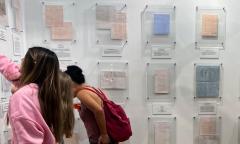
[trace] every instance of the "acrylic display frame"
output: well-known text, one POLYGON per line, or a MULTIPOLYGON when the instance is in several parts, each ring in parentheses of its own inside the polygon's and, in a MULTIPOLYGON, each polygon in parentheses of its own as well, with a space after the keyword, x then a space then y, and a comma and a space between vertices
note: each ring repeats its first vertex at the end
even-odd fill
POLYGON ((169 102, 174 101, 176 98, 176 88, 175 84, 176 74, 176 63, 147 63, 146 66, 146 97, 148 101, 157 102, 157 101, 164 102, 164 101, 169 102), (169 78, 168 83, 169 81, 168 92, 157 93, 153 92, 155 91, 154 86, 154 81, 155 71, 158 70, 168 70, 169 78))
POLYGON ((195 35, 196 39, 195 44, 196 42, 196 48, 202 49, 207 48, 207 49, 216 48, 223 49, 225 48, 226 30, 226 13, 225 8, 212 8, 196 7, 196 31, 195 35), (213 15, 217 16, 218 20, 217 18, 217 36, 202 36, 201 32, 202 30, 202 16, 204 15, 213 15))
POLYGON ((120 104, 124 104, 129 98, 129 81, 128 66, 128 62, 113 61, 111 62, 105 61, 101 61, 99 62, 98 63, 98 84, 99 88, 103 89, 108 95, 111 100, 115 102, 120 104), (102 72, 107 72, 105 71, 110 72, 123 72, 125 75, 126 76, 125 83, 126 84, 125 88, 116 89, 114 88, 102 88, 101 81, 102 72))
POLYGON ((96 46, 100 48, 101 50, 100 56, 104 57, 121 57, 123 49, 126 47, 127 43, 127 33, 128 35, 127 26, 127 5, 122 3, 96 3, 94 10, 94 25, 95 31, 94 29, 95 36, 96 46), (103 8, 99 10, 104 10, 105 7, 105 14, 108 14, 109 20, 110 21, 98 21, 97 18, 97 8, 103 8), (118 28, 122 27, 123 31, 118 35, 119 34, 114 34, 114 26, 118 25, 117 27, 118 28), (119 18, 115 18, 119 15, 119 18), (122 26, 118 27, 120 24, 122 26), (100 27, 103 26, 104 24, 104 27, 100 27))
MULTIPOLYGON (((176 31, 175 33, 176 26, 175 17, 176 7, 174 6, 168 6, 150 5, 146 5, 145 9, 143 11, 141 16, 142 33, 142 41, 144 48, 146 54, 150 49, 151 53, 151 58, 156 59, 170 59, 172 54, 171 55, 172 52, 170 50, 174 49, 176 44, 176 31), (165 22, 170 22, 165 25, 165 30, 164 28, 156 27, 155 29, 154 25, 155 19, 154 21, 154 16, 159 16, 164 16, 163 19, 165 22), (154 55, 154 50, 155 52, 158 46, 160 50, 157 51, 164 52, 159 55, 154 55), (165 51, 169 51, 167 55, 165 55, 166 53, 163 49, 167 49, 165 51), (164 20, 164 17, 168 18, 164 20)), ((160 19, 162 18, 157 19, 156 17, 156 21, 160 19)))
POLYGON ((61 44, 70 43, 75 43, 77 42, 76 37, 76 30, 77 26, 76 19, 76 11, 75 13, 76 6, 76 2, 73 0, 67 2, 61 1, 56 1, 54 2, 46 0, 44 0, 41 2, 42 6, 42 12, 43 20, 42 29, 42 33, 43 43, 51 43, 49 42, 58 43, 63 43, 61 44), (48 5, 53 5, 62 6, 63 8, 63 18, 64 22, 71 22, 72 24, 72 39, 60 40, 55 40, 51 39, 51 32, 50 28, 46 25, 45 14, 45 6, 47 6, 48 5))
POLYGON ((198 63, 196 64, 195 62, 194 67, 194 99, 196 100, 205 101, 220 100, 221 102, 222 98, 222 92, 223 80, 222 75, 223 77, 223 64, 221 63, 198 63), (197 67, 198 66, 219 66, 219 90, 218 92, 219 96, 197 96, 197 78, 196 80, 197 76, 196 78, 197 69, 196 71, 197 67))
POLYGON ((204 142, 200 143, 201 140, 206 139, 204 140, 209 139, 213 139, 219 141, 215 144, 221 144, 221 138, 222 130, 221 126, 222 124, 222 120, 221 116, 211 115, 200 115, 196 117, 193 117, 193 125, 194 129, 193 136, 193 144, 201 144, 204 142), (201 134, 204 133, 199 131, 201 131, 200 128, 200 119, 202 118, 211 118, 216 120, 216 124, 215 126, 216 130, 216 134, 211 134, 211 129, 210 131, 209 129, 210 132, 207 133, 210 133, 210 134, 201 134))
MULTIPOLYGON (((149 117, 148 120, 148 144, 158 144, 154 141, 156 140, 155 133, 155 125, 161 123, 165 123, 169 125, 170 126, 168 134, 169 134, 169 141, 171 141, 167 144, 176 144, 176 117, 169 116, 167 117, 149 117)), ((164 133, 164 131, 162 131, 160 132, 164 133)))

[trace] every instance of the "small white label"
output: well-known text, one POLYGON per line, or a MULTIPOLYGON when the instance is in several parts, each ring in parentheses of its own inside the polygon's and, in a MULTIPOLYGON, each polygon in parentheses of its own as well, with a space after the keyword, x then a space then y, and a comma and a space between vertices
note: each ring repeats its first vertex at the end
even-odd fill
POLYGON ((116 48, 112 47, 114 48, 102 48, 102 56, 105 57, 121 57, 122 51, 122 49, 120 48, 116 48))
POLYGON ((166 59, 170 59, 172 57, 171 52, 171 48, 161 47, 152 47, 152 58, 166 59))
POLYGON ((199 114, 213 114, 213 115, 217 114, 217 104, 215 103, 200 103, 199 106, 199 114))
POLYGON ((51 50, 55 52, 59 59, 60 60, 65 60, 67 61, 72 59, 72 50, 70 45, 60 44, 56 44, 58 45, 53 45, 51 49, 51 50))
POLYGON ((171 115, 172 111, 171 106, 170 104, 152 104, 152 114, 155 115, 171 115))
POLYGON ((219 49, 217 48, 208 48, 204 49, 201 49, 200 52, 200 58, 203 59, 219 59, 219 49))

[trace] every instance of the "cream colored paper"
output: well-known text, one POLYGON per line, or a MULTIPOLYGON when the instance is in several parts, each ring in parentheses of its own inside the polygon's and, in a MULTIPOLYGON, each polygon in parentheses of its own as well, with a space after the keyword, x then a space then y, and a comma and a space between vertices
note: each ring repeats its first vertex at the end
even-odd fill
POLYGON ((8 20, 6 11, 5 0, 0 0, 0 25, 5 26, 9 25, 8 24, 8 20))
POLYGON ((126 33, 126 24, 124 23, 114 23, 112 24, 111 35, 111 39, 116 40, 125 40, 127 36, 126 33))
POLYGON ((218 34, 218 15, 213 15, 206 14, 202 15, 202 36, 211 37, 216 37, 218 34))
POLYGON ((112 23, 111 32, 111 39, 118 40, 123 40, 127 38, 127 34, 126 21, 126 13, 118 12, 119 13, 115 13, 114 18, 114 22, 112 23))
POLYGON ((126 72, 122 71, 101 71, 100 74, 100 84, 101 88, 106 89, 126 89, 127 81, 127 77, 126 72))
POLYGON ((20 9, 15 9, 15 22, 16 28, 18 31, 22 31, 23 30, 23 26, 22 13, 20 9))
POLYGON ((154 144, 172 144, 170 143, 171 141, 171 126, 169 122, 158 122, 154 124, 154 144))
POLYGON ((169 93, 169 89, 170 77, 169 69, 159 69, 155 71, 154 76, 154 92, 157 94, 165 94, 169 93))
POLYGON ((100 5, 96 7, 96 28, 99 29, 111 29, 112 19, 113 21, 113 15, 115 12, 115 8, 112 6, 104 6, 100 5))
POLYGON ((214 117, 201 117, 199 120, 199 127, 200 135, 207 136, 212 135, 216 135, 217 133, 217 119, 214 117))
POLYGON ((46 26, 52 27, 56 27, 63 26, 64 19, 63 10, 63 6, 57 5, 46 5, 45 8, 45 18, 46 26))
POLYGON ((70 22, 65 22, 64 21, 63 26, 57 27, 51 27, 51 39, 54 40, 72 40, 73 38, 73 30, 72 23, 70 22))

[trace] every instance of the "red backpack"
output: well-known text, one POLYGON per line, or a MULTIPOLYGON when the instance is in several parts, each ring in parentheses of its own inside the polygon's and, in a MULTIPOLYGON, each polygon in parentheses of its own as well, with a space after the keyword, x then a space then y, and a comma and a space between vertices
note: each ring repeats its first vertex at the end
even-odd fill
POLYGON ((115 142, 122 142, 127 140, 132 136, 132 132, 130 122, 126 114, 121 106, 116 104, 108 99, 104 93, 99 89, 93 88, 94 87, 88 88, 84 87, 86 88, 83 89, 88 90, 98 95, 101 99, 103 101, 105 117, 106 121, 106 126, 108 134, 115 142))

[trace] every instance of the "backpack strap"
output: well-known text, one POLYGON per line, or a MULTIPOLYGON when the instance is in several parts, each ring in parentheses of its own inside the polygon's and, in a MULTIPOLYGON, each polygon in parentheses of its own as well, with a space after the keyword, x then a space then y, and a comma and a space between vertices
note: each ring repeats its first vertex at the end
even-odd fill
POLYGON ((102 101, 108 101, 107 97, 106 96, 102 91, 102 90, 94 88, 95 87, 91 87, 87 86, 88 87, 84 87, 80 90, 86 90, 90 91, 94 93, 100 97, 102 101))

